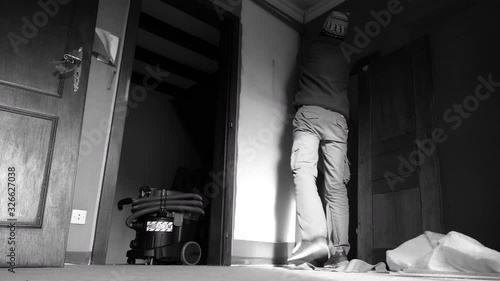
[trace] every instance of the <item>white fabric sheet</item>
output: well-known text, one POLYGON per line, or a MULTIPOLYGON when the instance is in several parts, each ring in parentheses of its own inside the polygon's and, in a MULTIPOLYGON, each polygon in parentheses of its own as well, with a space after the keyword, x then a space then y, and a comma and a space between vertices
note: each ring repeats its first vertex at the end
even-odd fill
POLYGON ((453 231, 445 235, 428 231, 421 235, 404 243, 394 250, 387 251, 387 264, 392 271, 409 270, 419 269, 443 272, 491 273, 500 274, 500 252, 491 249, 486 247, 474 239, 463 234, 453 231))

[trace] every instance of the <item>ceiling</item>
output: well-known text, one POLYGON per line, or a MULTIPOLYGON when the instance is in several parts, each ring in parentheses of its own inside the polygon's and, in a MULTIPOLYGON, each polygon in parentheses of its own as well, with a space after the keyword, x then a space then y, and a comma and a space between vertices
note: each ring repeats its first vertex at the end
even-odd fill
POLYGON ((305 24, 345 1, 346 0, 263 0, 278 9, 285 13, 299 22, 305 24))
POLYGON ((321 2, 321 0, 289 0, 290 3, 304 10, 306 10, 321 2))

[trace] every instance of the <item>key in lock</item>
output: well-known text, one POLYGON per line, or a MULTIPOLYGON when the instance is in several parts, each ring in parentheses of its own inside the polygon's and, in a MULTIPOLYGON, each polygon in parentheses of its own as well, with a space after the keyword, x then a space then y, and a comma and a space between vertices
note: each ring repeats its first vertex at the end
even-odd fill
POLYGON ((52 62, 55 66, 56 69, 61 76, 63 76, 73 71, 74 71, 73 77, 74 79, 73 88, 74 92, 78 92, 82 67, 83 53, 83 49, 81 46, 78 50, 74 50, 68 54, 64 54, 63 59, 59 61, 54 59, 52 62))

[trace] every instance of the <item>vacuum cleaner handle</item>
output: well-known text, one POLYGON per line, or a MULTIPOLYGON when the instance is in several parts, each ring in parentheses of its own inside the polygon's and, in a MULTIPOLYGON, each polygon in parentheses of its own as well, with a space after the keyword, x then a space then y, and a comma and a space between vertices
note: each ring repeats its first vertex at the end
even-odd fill
POLYGON ((139 188, 139 198, 142 198, 147 196, 145 195, 149 196, 151 194, 152 190, 149 186, 143 186, 139 188))
POLYGON ((118 210, 123 210, 123 206, 125 205, 129 205, 132 204, 133 201, 132 198, 127 198, 120 200, 117 205, 118 205, 118 210))

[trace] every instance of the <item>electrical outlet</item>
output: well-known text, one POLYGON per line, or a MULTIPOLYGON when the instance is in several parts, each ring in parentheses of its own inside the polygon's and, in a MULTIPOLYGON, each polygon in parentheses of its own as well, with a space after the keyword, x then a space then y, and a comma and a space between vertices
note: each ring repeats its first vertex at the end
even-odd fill
POLYGON ((85 210, 72 210, 71 223, 72 224, 79 224, 83 225, 85 224, 87 211, 85 210))

